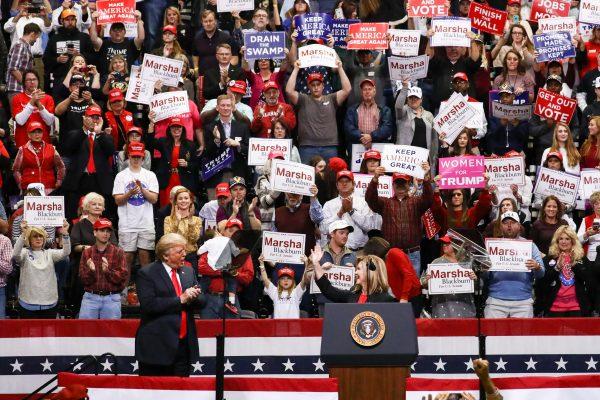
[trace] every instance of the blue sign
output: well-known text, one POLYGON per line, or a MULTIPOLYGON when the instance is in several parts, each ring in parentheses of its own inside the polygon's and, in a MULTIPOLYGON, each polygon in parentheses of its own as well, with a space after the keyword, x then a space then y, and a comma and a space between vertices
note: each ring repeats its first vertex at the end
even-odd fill
POLYGON ((534 35, 533 40, 535 49, 539 55, 536 57, 537 62, 544 62, 554 60, 559 60, 576 56, 575 49, 571 41, 571 34, 568 32, 564 32, 559 32, 544 33, 538 35, 534 35))
POLYGON ((234 160, 234 153, 229 146, 222 151, 219 152, 217 156, 211 159, 204 159, 201 169, 201 178, 205 181, 211 178, 224 169, 230 167, 234 160))
POLYGON ((246 60, 267 59, 283 59, 286 57, 285 52, 285 39, 286 41, 285 32, 254 32, 245 34, 244 38, 245 50, 245 56, 246 60))
POLYGON ((307 13, 309 14, 296 15, 294 18, 294 22, 298 32, 297 41, 299 42, 312 39, 321 39, 325 41, 327 40, 327 36, 331 34, 333 20, 331 15, 323 13, 307 13))
POLYGON ((360 23, 360 19, 335 19, 332 23, 332 27, 331 34, 334 39, 334 47, 342 48, 346 48, 347 46, 345 39, 348 35, 349 26, 355 23, 360 23))
MULTIPOLYGON (((518 95, 515 95, 515 99, 513 101, 513 105, 521 105, 530 104, 529 99, 529 94, 527 90, 518 95)), ((500 97, 499 90, 489 90, 489 114, 492 115, 492 108, 493 102, 500 102, 500 97)))

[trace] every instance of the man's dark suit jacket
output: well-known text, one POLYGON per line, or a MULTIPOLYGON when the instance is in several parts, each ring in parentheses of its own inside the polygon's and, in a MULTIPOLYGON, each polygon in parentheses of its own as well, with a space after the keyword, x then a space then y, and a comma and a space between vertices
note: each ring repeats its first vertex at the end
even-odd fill
MULTIPOLYGON (((219 84, 221 79, 220 72, 220 68, 218 67, 208 70, 204 75, 204 81, 203 94, 205 99, 208 100, 215 99, 220 95, 226 93, 227 86, 221 88, 219 84)), ((241 80, 245 81, 246 77, 245 73, 241 67, 237 66, 230 65, 228 71, 228 77, 232 80, 241 80)))
MULTIPOLYGON (((231 121, 231 129, 230 136, 226 138, 224 128, 219 118, 204 125, 204 132, 205 152, 203 156, 206 160, 214 158, 221 152, 225 150, 224 141, 228 138, 235 139, 240 138, 241 147, 232 148, 234 153, 234 161, 232 164, 231 169, 234 175, 247 178, 249 168, 247 164, 248 151, 250 132, 247 125, 234 120, 231 121), (216 124, 220 134, 220 139, 221 145, 217 146, 214 141, 213 131, 216 124)), ((207 182, 208 186, 212 187, 221 182, 221 174, 219 173, 212 178, 207 182)))

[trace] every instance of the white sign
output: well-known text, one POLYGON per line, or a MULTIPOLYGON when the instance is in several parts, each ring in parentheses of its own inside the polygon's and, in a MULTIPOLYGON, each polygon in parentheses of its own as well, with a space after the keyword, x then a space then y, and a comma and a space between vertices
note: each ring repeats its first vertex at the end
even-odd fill
POLYGON ((541 166, 538 170, 539 172, 533 194, 534 193, 544 198, 549 195, 555 195, 559 200, 567 205, 573 205, 577 197, 579 183, 580 177, 576 175, 572 175, 565 172, 552 170, 541 166))
POLYGON ((311 196, 310 189, 314 184, 315 180, 315 172, 314 167, 300 163, 276 159, 272 163, 271 178, 272 190, 286 193, 292 193, 311 196))
POLYGON ((155 112, 155 121, 160 121, 170 117, 188 113, 190 112, 188 95, 186 91, 178 91, 174 92, 170 92, 160 93, 152 97, 149 104, 150 110, 155 112))
MULTIPOLYGON (((352 144, 351 152, 352 150, 351 159, 351 171, 355 172, 359 172, 363 160, 363 156, 366 151, 368 151, 363 145, 359 143, 360 144, 352 144)), ((385 147, 385 143, 372 143, 371 149, 377 150, 381 153, 385 147)))
POLYGON ((427 273, 430 277, 428 284, 428 292, 430 295, 449 294, 472 293, 474 292, 474 282, 469 275, 470 275, 471 270, 463 267, 459 264, 455 263, 448 263, 446 264, 429 264, 427 273))
POLYGON ((466 125, 476 116, 476 112, 469 105, 462 95, 455 92, 443 106, 440 106, 439 114, 434 118, 434 129, 439 133, 445 133, 444 141, 451 145, 466 125))
POLYGON ((65 217, 64 196, 24 196, 24 203, 23 218, 30 226, 35 226, 62 227, 65 217))
POLYGON ((424 178, 424 171, 421 165, 428 160, 429 154, 429 150, 424 148, 402 145, 385 145, 382 155, 381 166, 385 167, 386 172, 397 172, 406 174, 420 179, 424 178))
POLYGON ((298 57, 300 61, 300 68, 306 68, 314 66, 323 66, 333 68, 337 67, 337 55, 334 49, 318 44, 310 44, 312 45, 303 46, 298 49, 298 57))
POLYGON ((224 12, 245 11, 254 10, 254 0, 217 0, 217 12, 220 13, 224 12))
POLYGON ((579 8, 579 22, 592 25, 600 25, 600 5, 597 0, 581 0, 579 8))
POLYGON ((141 78, 155 82, 159 80, 166 86, 177 87, 183 71, 183 61, 154 55, 147 53, 144 56, 141 68, 141 78))
POLYGON ((580 175, 580 186, 583 191, 584 200, 589 199, 594 192, 600 191, 600 170, 593 168, 586 168, 581 170, 580 175))
MULTIPOLYGON (((378 180, 378 194, 380 197, 389 198, 393 196, 392 177, 388 175, 381 175, 378 180)), ((354 193, 364 197, 368 186, 370 183, 373 177, 372 175, 364 174, 354 174, 355 189, 354 193)))
POLYGON ((269 152, 276 150, 284 152, 285 160, 291 160, 292 139, 274 139, 254 138, 250 138, 249 143, 248 166, 263 166, 268 158, 269 152))
POLYGON ((388 59, 388 63, 390 79, 397 80, 409 79, 411 81, 415 81, 426 77, 428 70, 429 56, 425 55, 403 58, 390 56, 388 59))
POLYGON ((306 235, 304 234, 263 231, 262 236, 262 253, 266 261, 278 263, 282 263, 303 264, 302 258, 305 254, 305 245, 306 235))
POLYGON ((491 186, 494 185, 500 187, 515 184, 521 186, 525 185, 525 166, 524 157, 520 156, 515 157, 497 158, 485 158, 485 171, 489 178, 488 184, 491 186))
MULTIPOLYGON (((468 101, 465 99, 469 108, 471 108, 475 115, 467 121, 464 127, 478 130, 482 128, 487 121, 486 119, 486 115, 484 111, 483 102, 478 102, 468 101)), ((443 100, 440 104, 440 110, 446 107, 447 102, 443 100)))
POLYGON ((432 17, 431 28, 434 34, 431 38, 431 46, 434 47, 452 46, 459 47, 470 47, 471 40, 467 35, 471 30, 471 21, 469 18, 449 17, 432 17))
POLYGON ((216 231, 217 229, 217 224, 216 219, 204 219, 204 232, 211 230, 216 231))
POLYGON ((532 112, 532 105, 528 104, 514 105, 506 105, 496 101, 492 101, 492 115, 497 118, 505 118, 511 120, 517 119, 518 120, 527 120, 531 118, 532 112))
POLYGON ((499 239, 487 238, 485 242, 487 251, 491 262, 491 266, 490 271, 530 272, 525 265, 526 261, 532 259, 532 241, 528 240, 506 239, 499 239))
POLYGON ((391 40, 389 44, 392 54, 398 56, 409 57, 418 55, 421 34, 419 30, 412 30, 390 29, 388 31, 391 37, 391 40))
POLYGON ((149 105, 154 92, 154 82, 149 80, 145 80, 141 78, 141 68, 138 66, 131 66, 130 78, 128 85, 128 89, 125 96, 126 101, 149 105))
MULTIPOLYGON (((324 275, 326 275, 333 287, 342 290, 350 290, 354 286, 355 280, 355 268, 350 266, 332 266, 329 270, 325 271, 324 275)), ((316 294, 321 293, 314 279, 311 280, 310 291, 311 294, 316 294)))
POLYGON ((538 19, 538 27, 541 33, 550 33, 563 31, 564 32, 569 32, 574 37, 577 33, 577 23, 575 17, 570 16, 568 17, 557 17, 538 19))

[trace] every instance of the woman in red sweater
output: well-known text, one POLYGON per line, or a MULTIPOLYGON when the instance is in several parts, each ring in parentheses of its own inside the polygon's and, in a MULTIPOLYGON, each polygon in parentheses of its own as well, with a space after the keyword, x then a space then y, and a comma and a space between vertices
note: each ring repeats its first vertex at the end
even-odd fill
POLYGON ((588 137, 583 144, 580 151, 581 157, 581 168, 597 168, 600 164, 600 143, 597 142, 600 137, 600 116, 596 116, 591 118, 588 124, 588 131, 589 133, 588 137))
POLYGON ((23 192, 30 183, 43 183, 47 195, 55 189, 61 186, 63 180, 65 175, 65 166, 59 154, 54 147, 54 146, 43 141, 44 128, 42 122, 34 121, 27 124, 27 132, 30 140, 24 145, 20 147, 16 156, 13 166, 13 174, 16 182, 23 192))

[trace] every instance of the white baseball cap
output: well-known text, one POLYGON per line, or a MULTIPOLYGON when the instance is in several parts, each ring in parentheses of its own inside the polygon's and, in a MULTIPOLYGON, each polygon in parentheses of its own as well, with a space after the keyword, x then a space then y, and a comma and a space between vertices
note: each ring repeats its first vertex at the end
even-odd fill
POLYGON ((413 86, 409 88, 408 92, 407 97, 413 96, 417 97, 421 99, 422 97, 422 92, 421 88, 416 86, 413 86))
POLYGON ((349 229, 349 232, 353 232, 354 228, 347 221, 343 220, 336 220, 330 224, 328 230, 329 234, 332 234, 334 231, 342 229, 349 229))
POLYGON ((600 76, 596 78, 595 78, 593 82, 595 88, 600 88, 600 76))
POLYGON ((508 218, 512 219, 517 222, 521 222, 517 213, 513 211, 507 211, 501 215, 501 221, 503 221, 508 218))
POLYGON ((45 195, 45 188, 44 184, 40 183, 31 183, 27 186, 27 190, 31 189, 35 189, 36 190, 43 196, 45 195))

